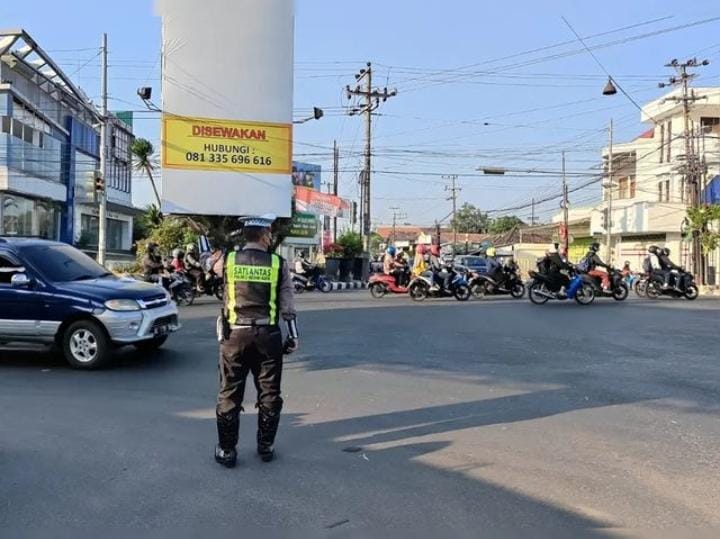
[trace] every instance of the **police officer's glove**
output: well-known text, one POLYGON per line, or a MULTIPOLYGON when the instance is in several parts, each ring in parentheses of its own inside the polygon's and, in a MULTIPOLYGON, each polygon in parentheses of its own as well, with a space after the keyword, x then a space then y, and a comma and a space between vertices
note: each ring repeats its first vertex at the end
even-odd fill
POLYGON ((288 336, 285 341, 283 347, 283 354, 287 355, 291 354, 297 350, 299 346, 299 340, 291 336, 288 336))

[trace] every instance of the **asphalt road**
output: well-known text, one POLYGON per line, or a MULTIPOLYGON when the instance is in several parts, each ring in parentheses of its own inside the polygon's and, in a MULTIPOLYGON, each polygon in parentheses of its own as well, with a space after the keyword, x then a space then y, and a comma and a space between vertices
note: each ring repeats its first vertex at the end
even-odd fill
POLYGON ((213 462, 217 343, 212 332, 219 303, 207 303, 182 310, 184 329, 160 352, 145 356, 133 351, 121 352, 114 368, 98 372, 76 372, 51 355, 7 350, 0 352, 0 526, 7 530, 33 527, 182 528, 186 530, 213 525, 267 525, 310 530, 382 529, 464 531, 522 529, 531 531, 565 529, 577 536, 618 537, 621 529, 720 526, 719 390, 718 341, 720 300, 599 302, 589 307, 557 302, 538 307, 525 300, 494 299, 464 303, 444 299, 415 304, 401 297, 372 300, 366 291, 301 296, 302 350, 286 362, 284 393, 286 404, 278 444, 278 461, 264 465, 254 456, 254 395, 250 393, 241 427, 240 467, 230 471, 213 462))

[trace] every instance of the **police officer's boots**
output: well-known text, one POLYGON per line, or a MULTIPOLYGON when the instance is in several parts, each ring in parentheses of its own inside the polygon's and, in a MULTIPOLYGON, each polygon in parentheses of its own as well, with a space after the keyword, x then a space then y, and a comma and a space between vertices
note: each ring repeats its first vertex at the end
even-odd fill
POLYGON ((218 444, 215 451, 215 461, 226 467, 231 468, 235 466, 237 461, 237 453, 235 448, 238 442, 239 428, 239 415, 229 414, 217 414, 218 444))
POLYGON ((257 445, 257 451, 263 462, 271 462, 274 458, 274 449, 273 447, 280 419, 280 413, 271 411, 262 405, 259 407, 258 420, 257 445))

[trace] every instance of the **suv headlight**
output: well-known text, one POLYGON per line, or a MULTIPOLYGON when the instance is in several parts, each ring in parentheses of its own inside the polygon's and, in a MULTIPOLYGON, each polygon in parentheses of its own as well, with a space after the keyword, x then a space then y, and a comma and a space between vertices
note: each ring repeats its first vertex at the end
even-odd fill
POLYGON ((128 299, 115 299, 106 301, 104 305, 107 309, 115 311, 138 311, 142 309, 139 304, 136 300, 128 299))

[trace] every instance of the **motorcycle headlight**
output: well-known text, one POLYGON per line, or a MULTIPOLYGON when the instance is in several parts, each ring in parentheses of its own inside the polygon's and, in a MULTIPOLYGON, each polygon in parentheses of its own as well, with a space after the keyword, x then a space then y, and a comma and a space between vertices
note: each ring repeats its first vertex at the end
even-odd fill
POLYGON ((139 311, 141 308, 139 304, 136 300, 128 299, 115 299, 106 301, 104 305, 107 309, 115 311, 139 311))

